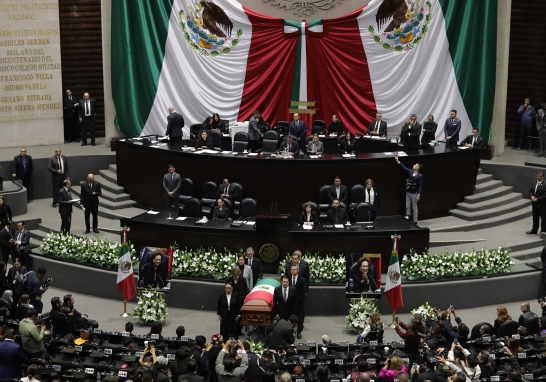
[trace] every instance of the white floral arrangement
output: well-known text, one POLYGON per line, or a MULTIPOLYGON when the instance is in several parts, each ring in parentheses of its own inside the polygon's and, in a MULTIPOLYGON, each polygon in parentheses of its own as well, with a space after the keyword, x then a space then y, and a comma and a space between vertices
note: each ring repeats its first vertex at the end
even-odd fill
MULTIPOLYGON (((307 253, 301 257, 309 263, 310 283, 330 283, 343 284, 346 279, 346 261, 343 255, 334 256, 330 254, 325 257, 320 257, 318 253, 312 254, 307 253)), ((278 272, 281 275, 285 273, 285 269, 286 263, 292 258, 288 254, 285 260, 280 261, 278 272)))
MULTIPOLYGON (((78 237, 67 234, 50 232, 43 241, 40 247, 40 251, 45 254, 52 255, 60 258, 72 260, 83 263, 90 263, 109 268, 117 268, 119 262, 121 247, 121 242, 110 242, 107 240, 101 240, 97 238, 78 237)), ((137 268, 138 258, 133 245, 129 243, 133 267, 137 268)))
POLYGON ((155 321, 164 322, 169 314, 167 305, 161 294, 154 291, 146 290, 139 292, 137 296, 138 300, 138 303, 132 314, 139 322, 147 324, 155 322, 155 321))
POLYGON ((378 310, 376 300, 367 300, 361 297, 359 301, 352 302, 349 311, 349 313, 345 320, 346 324, 356 332, 361 333, 369 322, 369 318, 372 312, 376 312, 380 314, 378 310))
POLYGON ((262 342, 259 341, 255 342, 254 343, 250 337, 247 341, 249 343, 251 351, 252 352, 260 356, 260 358, 265 349, 265 344, 262 342))
POLYGON ((472 250, 463 254, 461 250, 455 253, 446 252, 441 254, 431 254, 429 250, 420 255, 412 251, 409 255, 405 256, 401 266, 402 274, 410 280, 415 280, 424 279, 431 280, 443 277, 463 277, 470 274, 479 275, 490 275, 508 273, 514 265, 514 263, 510 255, 510 248, 500 246, 490 250, 483 249, 479 251, 472 250))
POLYGON ((418 314, 425 318, 428 317, 433 310, 434 308, 430 306, 429 305, 427 301, 425 304, 411 311, 410 314, 413 316, 417 314, 418 314))
POLYGON ((199 278, 205 278, 224 279, 230 277, 232 270, 237 265, 237 257, 244 252, 242 249, 236 253, 231 253, 224 247, 224 253, 218 252, 211 248, 207 250, 201 247, 197 250, 181 250, 175 247, 173 253, 172 272, 172 276, 199 278))

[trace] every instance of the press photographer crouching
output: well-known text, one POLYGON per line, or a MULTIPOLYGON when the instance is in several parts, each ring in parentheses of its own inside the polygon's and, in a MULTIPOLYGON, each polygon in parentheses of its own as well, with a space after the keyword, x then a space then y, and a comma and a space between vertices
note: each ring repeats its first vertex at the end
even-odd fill
POLYGON ((35 272, 32 271, 28 273, 26 277, 25 288, 25 294, 29 295, 30 299, 30 304, 34 306, 38 313, 42 313, 43 307, 42 297, 43 293, 48 290, 53 280, 51 277, 43 281, 47 271, 44 267, 39 267, 37 271, 35 272))
POLYGON ((51 301, 52 308, 48 316, 51 318, 53 338, 58 337, 64 337, 68 334, 74 332, 74 310, 68 310, 61 306, 61 299, 58 297, 53 297, 51 301))
POLYGON ((42 321, 41 326, 38 326, 36 322, 38 315, 37 311, 34 309, 28 309, 26 313, 26 318, 19 322, 19 330, 21 334, 23 349, 28 359, 41 357, 45 351, 44 344, 44 335, 50 335, 50 331, 46 329, 46 325, 42 321))

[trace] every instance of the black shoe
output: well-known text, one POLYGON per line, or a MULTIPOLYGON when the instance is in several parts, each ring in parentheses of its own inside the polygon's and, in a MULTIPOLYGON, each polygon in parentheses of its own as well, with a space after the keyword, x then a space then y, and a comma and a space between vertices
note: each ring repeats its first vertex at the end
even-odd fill
POLYGON ((90 230, 88 229, 86 229, 85 234, 89 234, 90 232, 90 230))
POLYGON ((80 140, 79 137, 78 139, 77 137, 76 142, 78 142, 79 144, 80 140))
POLYGON ((531 231, 527 231, 526 234, 537 234, 537 232, 530 230, 531 231))
POLYGON ((93 146, 97 146, 96 145, 94 142, 90 144, 93 146))
POLYGON ((55 207, 53 208, 57 207, 57 203, 52 203, 52 207, 55 207))
POLYGON ((98 229, 94 229, 93 232, 95 233, 99 233, 99 230, 98 229))
POLYGON ((302 338, 301 332, 297 332, 297 338, 300 339, 302 338))
POLYGON ((84 141, 81 145, 82 146, 86 146, 87 145, 84 141))

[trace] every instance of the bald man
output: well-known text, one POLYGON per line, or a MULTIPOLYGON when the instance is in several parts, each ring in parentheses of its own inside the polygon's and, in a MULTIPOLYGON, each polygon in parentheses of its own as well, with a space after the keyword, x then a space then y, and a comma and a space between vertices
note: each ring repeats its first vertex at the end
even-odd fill
POLYGON ((81 146, 87 145, 87 132, 89 129, 91 140, 91 145, 95 147, 95 120, 97 112, 97 108, 96 103, 94 99, 90 99, 89 93, 84 93, 83 99, 79 101, 78 112, 79 120, 82 125, 82 142, 81 146))
POLYGON ((98 216, 99 197, 102 193, 100 183, 94 180, 94 175, 88 173, 87 180, 81 183, 80 202, 80 206, 84 209, 86 229, 85 233, 87 234, 90 233, 90 214, 94 215, 93 216, 93 233, 99 233, 98 228, 98 216))
POLYGON ((184 125, 185 125, 183 116, 175 111, 174 107, 170 106, 168 110, 169 114, 167 117, 167 122, 168 120, 166 135, 170 136, 169 137, 169 142, 180 147, 182 146, 182 139, 183 133, 182 133, 184 125))

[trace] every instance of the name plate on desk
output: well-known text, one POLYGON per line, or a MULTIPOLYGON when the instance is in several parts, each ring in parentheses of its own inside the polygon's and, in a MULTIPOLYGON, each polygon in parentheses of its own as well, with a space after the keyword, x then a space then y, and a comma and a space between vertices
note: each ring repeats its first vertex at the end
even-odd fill
POLYGON ((285 232, 289 230, 291 219, 291 214, 261 214, 256 216, 256 231, 267 232, 285 232))

